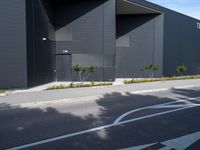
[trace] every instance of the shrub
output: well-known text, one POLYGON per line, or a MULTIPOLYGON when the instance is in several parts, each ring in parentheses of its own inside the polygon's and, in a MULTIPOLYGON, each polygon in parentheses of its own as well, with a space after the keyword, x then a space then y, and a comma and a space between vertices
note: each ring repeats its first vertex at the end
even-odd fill
POLYGON ((95 73, 96 69, 96 68, 97 67, 93 66, 88 67, 77 64, 78 65, 73 66, 72 69, 72 70, 78 74, 78 80, 82 82, 82 81, 86 81, 92 73, 95 73))
POLYGON ((68 87, 70 88, 74 88, 75 87, 73 82, 72 81, 68 87))
POLYGON ((184 64, 180 65, 179 64, 176 68, 176 72, 180 75, 182 75, 187 72, 187 66, 184 64))
POLYGON ((157 71, 161 68, 160 67, 159 65, 151 64, 152 65, 145 66, 142 70, 147 72, 147 73, 149 77, 150 78, 154 78, 155 71, 157 71))
POLYGON ((4 93, 5 91, 6 90, 0 89, 0 93, 4 93))

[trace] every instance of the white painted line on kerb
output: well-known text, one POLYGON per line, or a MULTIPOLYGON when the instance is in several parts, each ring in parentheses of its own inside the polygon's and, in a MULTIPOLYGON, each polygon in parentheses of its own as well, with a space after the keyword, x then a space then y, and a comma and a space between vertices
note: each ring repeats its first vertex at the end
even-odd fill
MULTIPOLYGON (((109 128, 125 124, 132 123, 136 121, 137 121, 162 115, 183 110, 200 106, 200 104, 196 105, 193 105, 186 107, 176 109, 163 112, 154 114, 141 117, 132 119, 119 122, 115 122, 111 124, 106 125, 99 127, 86 130, 69 134, 52 138, 51 138, 44 140, 32 143, 19 146, 7 149, 8 150, 18 150, 32 147, 37 146, 42 144, 46 144, 52 142, 54 142, 60 140, 65 139, 76 136, 93 132, 100 130, 109 128)), ((191 98, 184 101, 191 100, 199 100, 200 97, 195 97, 197 98, 191 98)), ((162 103, 165 104, 167 104, 181 102, 184 100, 180 100, 180 101, 166 103, 162 103)), ((153 105, 155 106, 159 106, 157 105, 153 105)), ((149 107, 153 107, 153 106, 149 106, 149 107)), ((162 104, 158 104, 161 105, 163 105, 162 104)))

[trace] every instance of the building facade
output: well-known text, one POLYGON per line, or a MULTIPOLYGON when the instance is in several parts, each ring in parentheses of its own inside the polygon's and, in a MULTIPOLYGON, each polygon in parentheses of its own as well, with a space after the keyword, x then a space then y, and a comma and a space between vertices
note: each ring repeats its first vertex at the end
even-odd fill
POLYGON ((176 75, 176 66, 184 63, 188 68, 187 74, 199 74, 197 68, 200 67, 200 43, 199 45, 200 33, 199 20, 192 18, 143 0, 62 0, 58 1, 54 0, 0 0, 0 17, 1 21, 0 36, 0 71, 0 88, 25 87, 30 87, 54 81, 73 81, 77 80, 77 75, 72 70, 72 66, 78 64, 86 66, 96 66, 97 68, 94 74, 91 75, 89 80, 104 81, 112 81, 118 78, 136 78, 147 77, 147 75, 142 69, 145 65, 155 64, 160 66, 160 70, 156 73, 156 77, 176 75))

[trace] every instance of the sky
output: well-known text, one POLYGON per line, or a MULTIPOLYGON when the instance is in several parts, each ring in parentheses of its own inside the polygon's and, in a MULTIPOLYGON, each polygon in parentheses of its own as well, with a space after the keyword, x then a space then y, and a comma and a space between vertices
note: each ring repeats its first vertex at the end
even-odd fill
POLYGON ((165 7, 179 12, 195 18, 200 19, 200 0, 146 0, 157 4, 158 4, 165 7))

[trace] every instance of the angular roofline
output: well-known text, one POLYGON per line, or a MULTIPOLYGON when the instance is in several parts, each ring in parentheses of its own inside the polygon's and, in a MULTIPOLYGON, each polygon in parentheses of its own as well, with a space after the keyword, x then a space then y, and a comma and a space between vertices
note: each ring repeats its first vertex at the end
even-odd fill
POLYGON ((133 2, 129 0, 122 0, 128 3, 130 3, 140 7, 142 7, 149 10, 160 13, 164 13, 159 10, 149 7, 136 3, 138 2, 133 2))
POLYGON ((150 8, 154 10, 154 9, 159 11, 163 13, 167 12, 165 11, 170 11, 186 17, 193 19, 195 19, 195 20, 200 22, 200 19, 198 19, 194 17, 190 16, 186 14, 184 14, 180 12, 173 10, 169 8, 167 8, 163 6, 156 4, 152 2, 150 2, 146 0, 125 0, 131 2, 136 3, 145 7, 150 8))

